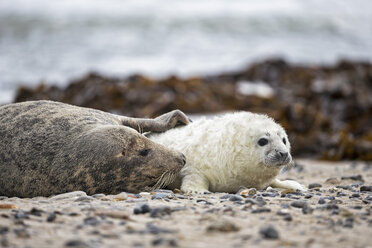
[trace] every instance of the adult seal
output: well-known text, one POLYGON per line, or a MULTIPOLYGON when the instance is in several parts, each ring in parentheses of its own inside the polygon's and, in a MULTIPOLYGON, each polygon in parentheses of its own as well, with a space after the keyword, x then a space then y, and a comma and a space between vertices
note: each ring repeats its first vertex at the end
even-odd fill
POLYGON ((156 142, 184 153, 187 159, 186 165, 181 169, 178 179, 169 188, 179 188, 186 193, 201 193, 209 191, 218 192, 229 192, 236 193, 240 186, 251 187, 264 190, 268 186, 298 190, 305 190, 306 188, 298 182, 290 180, 280 181, 277 177, 283 167, 292 163, 292 158, 290 152, 290 144, 286 133, 283 128, 272 119, 265 115, 246 112, 238 112, 217 117, 213 119, 204 119, 195 121, 189 125, 157 134, 149 134, 149 138, 156 142))
POLYGON ((79 107, 62 103, 49 101, 33 101, 0 106, 0 195, 24 197, 47 196, 72 191, 81 190, 91 194, 101 193, 114 194, 124 191, 133 192, 138 192, 148 187, 162 187, 170 183, 185 164, 185 158, 183 154, 151 141, 139 132, 162 132, 172 128, 179 124, 188 124, 188 118, 179 110, 173 111, 154 119, 143 119, 131 118, 112 114, 92 109, 79 107))

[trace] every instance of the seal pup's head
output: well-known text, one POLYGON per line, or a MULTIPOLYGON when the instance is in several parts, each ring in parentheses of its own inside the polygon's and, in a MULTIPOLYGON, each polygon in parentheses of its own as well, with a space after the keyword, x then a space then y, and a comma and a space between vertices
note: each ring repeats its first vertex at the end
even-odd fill
POLYGON ((234 119, 236 118, 235 122, 240 127, 235 127, 239 129, 236 133, 239 145, 238 146, 241 150, 238 154, 238 160, 247 163, 255 164, 261 166, 273 169, 274 168, 280 169, 283 167, 292 163, 292 157, 290 153, 291 147, 286 133, 282 126, 277 123, 271 118, 265 115, 246 112, 240 112, 235 114, 234 119))

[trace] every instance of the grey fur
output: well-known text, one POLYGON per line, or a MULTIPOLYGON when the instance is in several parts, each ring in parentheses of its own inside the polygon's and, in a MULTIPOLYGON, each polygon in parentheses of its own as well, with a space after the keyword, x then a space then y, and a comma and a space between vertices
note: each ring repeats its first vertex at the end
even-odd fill
POLYGON ((179 123, 188 124, 188 119, 181 111, 174 111, 153 120, 147 119, 139 119, 124 117, 96 110, 50 101, 33 101, 28 102, 4 105, 0 107, 0 195, 26 197, 45 196, 78 190, 86 191, 88 194, 105 193, 115 194, 123 191, 138 192, 148 186, 163 185, 165 181, 159 183, 159 179, 169 181, 184 166, 185 160, 183 154, 164 147, 150 140, 143 135, 124 125, 130 126, 141 131, 164 131, 172 128, 179 123))

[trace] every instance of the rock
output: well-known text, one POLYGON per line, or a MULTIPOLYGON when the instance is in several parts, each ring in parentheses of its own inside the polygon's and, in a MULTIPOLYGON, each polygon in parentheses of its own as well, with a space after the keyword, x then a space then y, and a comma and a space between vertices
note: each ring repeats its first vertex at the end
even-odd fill
POLYGON ((49 214, 46 220, 48 222, 52 222, 56 219, 57 215, 54 213, 50 213, 52 214, 49 214))
POLYGON ((318 200, 318 204, 325 204, 326 202, 327 201, 323 198, 321 198, 318 200))
POLYGON ((15 217, 15 218, 21 220, 25 219, 29 219, 29 215, 25 212, 22 210, 18 210, 17 212, 16 210, 15 217))
POLYGON ((308 189, 318 188, 322 187, 322 185, 318 183, 312 183, 308 185, 308 189))
POLYGON ((177 247, 178 245, 177 241, 174 239, 165 239, 161 237, 159 238, 154 239, 151 243, 153 246, 157 246, 161 245, 172 247, 177 247))
POLYGON ((351 180, 360 181, 364 181, 362 175, 357 175, 353 176, 345 176, 341 177, 341 180, 351 180))
POLYGON ((13 204, 3 203, 4 204, 0 204, 0 209, 16 209, 19 207, 13 204))
POLYGON ((343 226, 343 227, 348 228, 353 228, 354 219, 352 218, 346 218, 344 223, 343 226))
POLYGON ((271 209, 262 207, 260 208, 258 208, 252 209, 251 213, 260 213, 271 212, 271 209))
POLYGON ((283 220, 288 221, 292 221, 293 218, 292 217, 290 214, 285 215, 283 216, 283 220))
POLYGON ((367 191, 370 192, 372 191, 372 186, 361 186, 360 189, 361 192, 365 191, 366 193, 367 191))
POLYGON ((229 198, 229 200, 235 202, 240 201, 244 201, 244 198, 242 196, 236 195, 231 195, 229 198))
POLYGON ((88 217, 83 220, 85 225, 97 226, 98 225, 102 222, 95 217, 88 217))
POLYGON ((87 248, 92 247, 85 242, 81 240, 70 240, 66 242, 65 245, 67 247, 74 247, 83 248, 87 248))
POLYGON ((9 231, 9 227, 5 226, 0 226, 0 235, 4 235, 8 233, 9 231))
POLYGON ((306 207, 302 208, 302 213, 305 214, 312 214, 314 210, 314 209, 308 206, 309 207, 306 207))
POLYGON ((170 215, 172 211, 170 207, 168 206, 164 206, 162 207, 152 208, 150 212, 150 216, 153 218, 161 217, 162 216, 166 215, 170 215))
POLYGON ((277 215, 284 216, 289 214, 289 210, 287 209, 281 209, 277 211, 277 215))
POLYGON ((157 193, 151 197, 152 200, 157 199, 163 199, 168 198, 169 194, 170 193, 157 193))
POLYGON ((29 212, 29 214, 36 216, 39 216, 40 217, 44 211, 40 209, 34 208, 32 208, 29 212))
POLYGON ((96 211, 95 214, 97 216, 101 216, 110 217, 110 218, 126 220, 129 219, 130 215, 127 211, 119 210, 103 210, 99 211, 96 211))
POLYGON ((134 214, 142 214, 149 213, 151 211, 151 207, 146 203, 138 203, 134 209, 134 211, 133 209, 134 214))
POLYGON ((218 220, 207 227, 207 231, 210 232, 215 232, 213 231, 220 232, 235 232, 240 230, 240 227, 238 226, 233 222, 226 220, 218 220))
POLYGON ((269 226, 261 228, 259 232, 261 236, 265 239, 276 240, 274 239, 279 239, 279 234, 277 230, 272 226, 269 226))
POLYGON ((292 204, 289 204, 293 207, 298 208, 303 208, 308 207, 308 202, 305 200, 297 200, 290 203, 292 204))
POLYGON ((14 232, 18 238, 30 238, 30 234, 29 233, 26 229, 22 228, 16 228, 15 227, 14 232))
POLYGON ((76 198, 84 196, 87 196, 85 192, 81 191, 75 191, 73 192, 65 193, 54 196, 53 196, 49 199, 54 200, 55 200, 55 201, 67 199, 76 198))
POLYGON ((175 231, 170 230, 170 229, 158 227, 158 226, 152 223, 148 223, 146 226, 146 232, 152 234, 157 235, 161 233, 172 233, 175 231))
POLYGON ((326 183, 335 185, 340 183, 341 181, 337 178, 334 177, 332 178, 325 179, 327 180, 325 181, 326 183))

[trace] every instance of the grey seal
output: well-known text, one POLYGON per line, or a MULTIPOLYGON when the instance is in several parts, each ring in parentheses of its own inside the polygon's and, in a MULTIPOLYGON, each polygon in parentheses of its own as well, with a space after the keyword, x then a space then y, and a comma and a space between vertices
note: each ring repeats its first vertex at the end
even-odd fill
POLYGON ((185 164, 185 158, 183 154, 156 143, 145 137, 141 132, 162 132, 172 128, 179 124, 183 125, 189 122, 188 117, 178 110, 173 111, 154 119, 143 119, 121 116, 93 109, 85 108, 57 102, 47 101, 32 101, 5 105, 0 107, 0 195, 24 197, 45 196, 79 190, 92 194, 100 193, 113 194, 124 191, 136 193, 149 187, 162 187, 170 183, 185 164))

